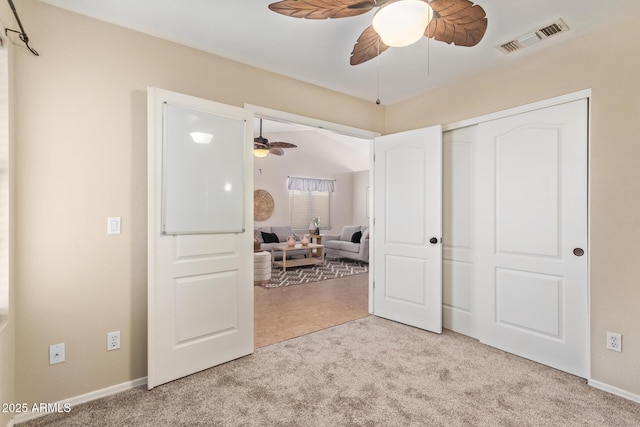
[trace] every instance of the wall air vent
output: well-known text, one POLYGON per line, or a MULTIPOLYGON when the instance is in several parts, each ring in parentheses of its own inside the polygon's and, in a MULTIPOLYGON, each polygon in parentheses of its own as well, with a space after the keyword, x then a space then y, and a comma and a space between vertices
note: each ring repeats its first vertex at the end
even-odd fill
POLYGON ((528 33, 522 35, 513 40, 509 41, 496 47, 504 53, 511 53, 531 45, 555 35, 561 32, 565 32, 570 29, 562 19, 559 19, 551 24, 534 30, 528 33))

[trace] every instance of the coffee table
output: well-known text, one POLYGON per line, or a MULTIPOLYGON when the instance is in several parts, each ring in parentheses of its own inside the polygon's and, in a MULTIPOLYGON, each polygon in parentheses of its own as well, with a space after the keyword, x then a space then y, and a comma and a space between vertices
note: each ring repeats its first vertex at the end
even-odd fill
POLYGON ((272 264, 280 267, 286 272, 287 267, 292 267, 314 265, 324 265, 325 258, 324 257, 324 245, 310 243, 306 245, 289 246, 286 244, 276 245, 271 248, 272 256, 272 264), (305 258, 287 259, 287 251, 294 250, 299 251, 304 249, 308 249, 305 258), (275 254, 278 250, 282 252, 282 260, 276 261, 275 258, 275 254))

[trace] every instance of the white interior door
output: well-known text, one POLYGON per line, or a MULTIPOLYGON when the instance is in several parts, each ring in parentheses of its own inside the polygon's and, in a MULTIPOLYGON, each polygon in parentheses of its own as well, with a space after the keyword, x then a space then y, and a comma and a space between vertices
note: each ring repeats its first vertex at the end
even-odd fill
POLYGON ((582 377, 588 377, 588 293, 587 268, 587 100, 581 100, 479 124, 474 177, 478 194, 475 203, 477 257, 475 261, 480 340, 487 344, 582 377))
POLYGON ((253 226, 252 125, 253 115, 250 111, 151 87, 148 92, 148 350, 148 389, 253 352, 253 281, 252 230, 253 226))
POLYGON ((474 228, 478 225, 473 210, 475 191, 473 172, 473 164, 477 126, 470 126, 445 132, 443 136, 443 327, 473 337, 477 336, 477 323, 475 316, 477 311, 474 266, 475 258, 474 228))
POLYGON ((442 133, 440 125, 428 128, 405 132, 376 138, 374 144, 374 260, 373 264, 374 284, 374 314, 389 319, 438 333, 442 330, 442 133))

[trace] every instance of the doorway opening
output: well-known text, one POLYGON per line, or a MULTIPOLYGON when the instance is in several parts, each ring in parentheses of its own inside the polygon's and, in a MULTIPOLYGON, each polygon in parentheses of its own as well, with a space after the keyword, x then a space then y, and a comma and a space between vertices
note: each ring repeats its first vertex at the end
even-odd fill
MULTIPOLYGON (((339 235, 344 226, 357 225, 369 227, 369 196, 371 160, 370 150, 373 134, 347 128, 306 118, 254 107, 244 107, 255 111, 254 126, 254 135, 258 135, 262 124, 262 136, 269 140, 294 144, 295 148, 284 149, 284 154, 254 158, 254 189, 269 192, 273 199, 273 211, 269 217, 254 220, 254 232, 258 233, 272 226, 285 226, 291 224, 287 184, 288 176, 294 176, 334 180, 336 189, 331 195, 330 225, 321 228, 321 236, 339 235)), ((366 272, 329 279, 287 286, 267 287, 257 283, 254 287, 254 346, 258 348, 330 327, 369 315, 369 274, 366 272)), ((326 254, 326 264, 341 262, 367 266, 366 262, 354 261, 326 254)), ((286 268, 294 274, 314 267, 301 267, 286 268)), ((309 232, 306 228, 292 231, 298 235, 309 232)))

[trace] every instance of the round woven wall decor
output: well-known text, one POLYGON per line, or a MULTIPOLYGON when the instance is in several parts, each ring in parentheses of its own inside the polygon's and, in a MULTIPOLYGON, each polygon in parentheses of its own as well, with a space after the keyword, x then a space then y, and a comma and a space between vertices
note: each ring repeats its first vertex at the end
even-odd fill
POLYGON ((259 221, 263 221, 269 218, 272 214, 274 210, 274 202, 273 198, 269 192, 265 190, 259 189, 254 191, 254 220, 259 221))

